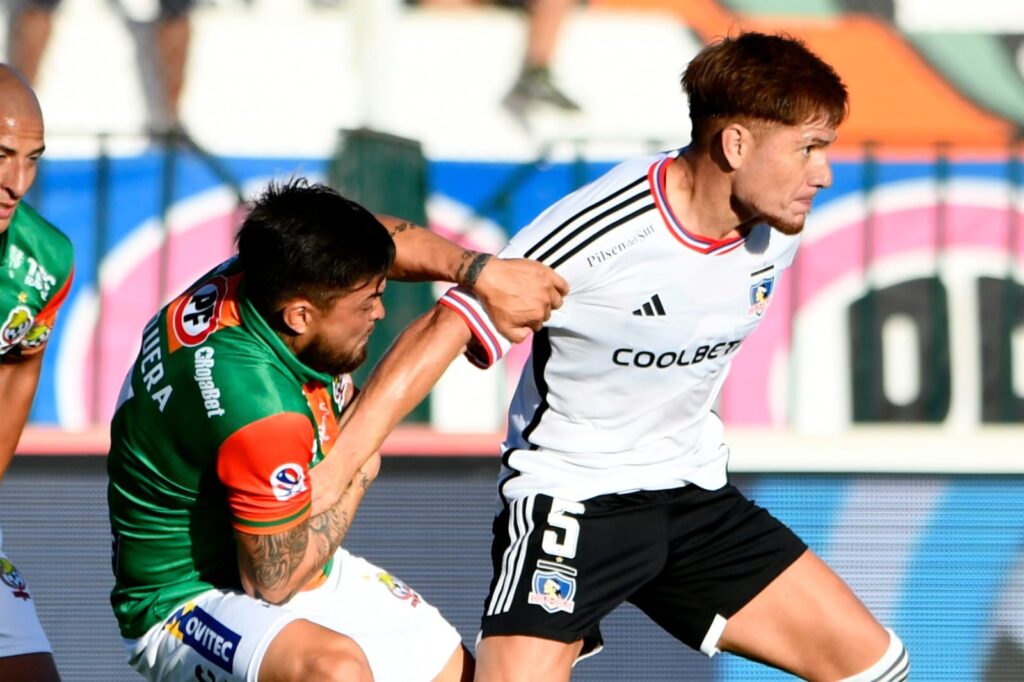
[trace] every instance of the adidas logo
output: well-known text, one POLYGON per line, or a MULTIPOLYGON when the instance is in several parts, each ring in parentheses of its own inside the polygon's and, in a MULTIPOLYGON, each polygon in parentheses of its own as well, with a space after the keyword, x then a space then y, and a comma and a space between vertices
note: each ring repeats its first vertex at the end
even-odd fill
POLYGON ((635 316, 665 316, 666 313, 658 294, 654 294, 648 302, 646 302, 639 308, 631 312, 635 316))

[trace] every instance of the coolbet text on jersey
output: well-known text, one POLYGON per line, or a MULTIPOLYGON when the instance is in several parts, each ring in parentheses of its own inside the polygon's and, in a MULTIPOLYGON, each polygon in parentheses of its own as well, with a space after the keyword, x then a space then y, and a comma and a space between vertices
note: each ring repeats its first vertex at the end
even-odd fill
MULTIPOLYGON (((507 500, 537 492, 568 500, 582 500, 603 494, 674 488, 691 482, 711 491, 725 485, 727 456, 721 421, 712 410, 735 354, 762 318, 782 271, 791 263, 800 240, 760 224, 746 236, 718 242, 690 233, 675 217, 665 199, 665 171, 675 152, 628 161, 549 208, 514 237, 500 255, 504 257, 529 257, 551 266, 569 282, 571 293, 535 338, 510 408, 508 433, 503 446, 502 494, 507 500)), ((490 366, 509 348, 472 295, 456 287, 441 302, 457 311, 472 329, 478 344, 466 354, 477 365, 490 366)))

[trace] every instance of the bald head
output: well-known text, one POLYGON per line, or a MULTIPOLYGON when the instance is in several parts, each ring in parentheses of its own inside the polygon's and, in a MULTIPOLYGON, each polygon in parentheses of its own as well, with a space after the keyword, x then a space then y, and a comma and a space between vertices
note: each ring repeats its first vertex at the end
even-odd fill
POLYGON ((41 110, 35 94, 27 82, 17 71, 6 65, 0 63, 0 233, 7 230, 21 201, 35 180, 38 162, 45 148, 44 139, 44 128, 41 110))
POLYGON ((41 119, 42 115, 38 100, 33 90, 26 79, 18 72, 7 64, 0 64, 0 118, 7 119, 11 117, 24 117, 41 119))

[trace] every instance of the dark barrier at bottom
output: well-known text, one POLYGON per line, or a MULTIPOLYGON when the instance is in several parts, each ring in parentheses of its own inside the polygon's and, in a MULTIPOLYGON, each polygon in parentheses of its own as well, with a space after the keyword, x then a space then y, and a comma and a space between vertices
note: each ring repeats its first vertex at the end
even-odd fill
MULTIPOLYGON (((882 620, 899 631, 911 652, 915 680, 1008 682, 1021 673, 992 659, 1022 655, 1013 633, 1023 631, 1024 570, 1019 567, 1024 542, 1024 489, 1022 477, 785 475, 734 476, 734 483, 789 524, 840 572, 882 620)), ((27 580, 65 681, 138 680, 125 665, 123 649, 106 599, 111 585, 103 457, 17 457, 0 488, 0 524, 4 533, 4 549, 27 580)), ((404 580, 446 613, 471 647, 490 574, 488 559, 496 458, 389 458, 356 519, 347 547, 404 580)), ((793 678, 728 656, 708 660, 675 643, 635 609, 625 605, 603 622, 606 651, 579 664, 574 681, 781 680, 793 678)))

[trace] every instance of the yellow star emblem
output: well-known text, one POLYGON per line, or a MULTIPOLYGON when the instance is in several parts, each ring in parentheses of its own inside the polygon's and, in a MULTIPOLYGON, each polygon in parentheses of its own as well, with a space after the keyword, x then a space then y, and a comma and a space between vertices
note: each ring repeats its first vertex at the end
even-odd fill
POLYGON ((26 292, 20 292, 18 296, 18 300, 21 304, 26 302, 28 297, 26 292))

